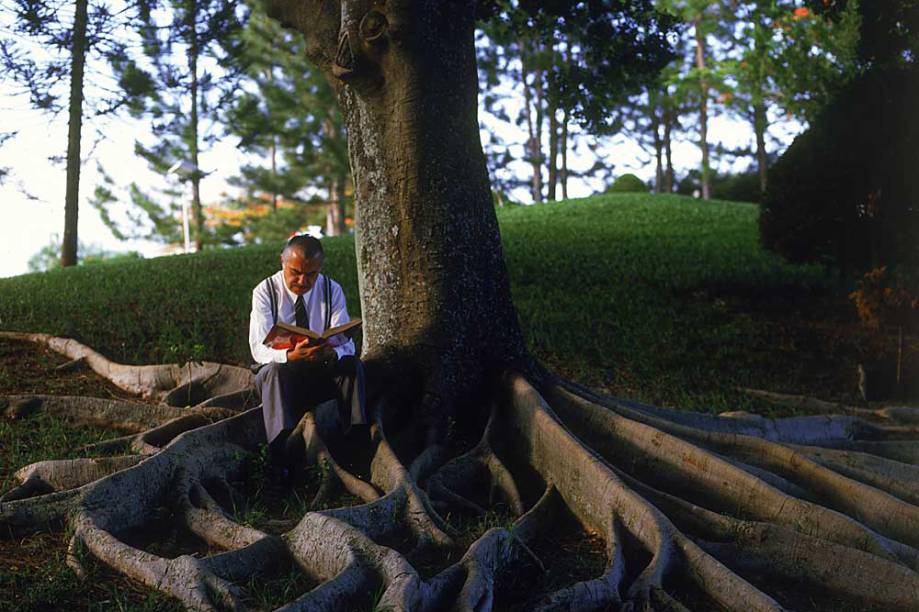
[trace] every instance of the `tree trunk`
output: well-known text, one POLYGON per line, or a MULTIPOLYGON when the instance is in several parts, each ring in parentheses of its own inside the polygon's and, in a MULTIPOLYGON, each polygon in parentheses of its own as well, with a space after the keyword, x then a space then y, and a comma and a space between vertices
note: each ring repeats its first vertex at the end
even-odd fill
POLYGON ((767 186, 768 162, 765 143, 765 134, 768 124, 767 113, 765 103, 761 102, 754 106, 754 129, 756 141, 756 153, 760 186, 760 192, 765 193, 767 186))
POLYGON ((328 197, 328 203, 326 213, 326 235, 331 236, 336 236, 344 234, 344 216, 343 189, 340 182, 337 177, 332 177, 329 182, 328 197))
POLYGON ((560 177, 562 192, 562 200, 568 200, 568 131, 569 113, 566 107, 563 112, 560 143, 562 161, 561 162, 560 177))
POLYGON ((675 176, 672 158, 672 128, 674 120, 671 99, 668 91, 663 118, 664 130, 663 139, 666 162, 665 180, 664 184, 666 193, 672 193, 674 189, 675 176))
MULTIPOLYGON (((534 97, 535 119, 535 138, 533 142, 534 168, 534 190, 538 197, 535 201, 540 203, 543 199, 543 188, 542 165, 544 159, 542 153, 542 138, 545 119, 545 110, 544 71, 540 66, 534 71, 534 97)), ((539 42, 534 42, 534 54, 540 53, 539 42)))
MULTIPOLYGON (((272 212, 277 212, 278 206, 279 194, 277 190, 278 173, 277 172, 277 161, 279 138, 277 134, 272 134, 269 154, 271 167, 271 200, 272 212)), ((268 82, 273 85, 274 81, 274 65, 269 65, 264 72, 268 82)), ((270 48, 273 54, 275 51, 275 44, 270 48)))
POLYGON ((204 215, 200 195, 200 184, 202 177, 199 164, 199 82, 197 71, 197 67, 200 50, 197 29, 197 4, 195 0, 190 0, 187 14, 188 40, 189 47, 187 53, 187 57, 190 80, 190 131, 188 144, 191 162, 194 168, 191 179, 192 191, 192 207, 195 224, 195 242, 197 251, 201 251, 204 245, 205 227, 204 215))
MULTIPOLYGON (((326 171, 329 181, 328 201, 326 217, 326 235, 335 236, 343 234, 345 229, 344 222, 344 199, 343 195, 345 178, 340 176, 331 163, 327 164, 326 171)), ((338 136, 336 128, 332 120, 327 117, 323 122, 323 136, 330 141, 334 141, 338 136)))
POLYGON ((276 212, 278 207, 278 199, 279 195, 276 188, 277 174, 277 136, 273 134, 270 149, 270 161, 271 167, 272 187, 271 200, 272 212, 276 212))
POLYGON ((651 115, 651 127, 653 135, 655 154, 655 193, 664 193, 665 173, 663 163, 663 156, 664 142, 661 134, 662 122, 658 113, 658 104, 649 104, 649 108, 651 115))
MULTIPOLYGON (((556 201, 558 178, 559 123, 557 115, 558 109, 558 103, 557 96, 550 92, 547 98, 548 130, 549 130, 549 151, 547 168, 548 180, 548 184, 547 197, 548 201, 556 201)), ((550 43, 549 47, 551 54, 553 64, 558 61, 555 48, 554 43, 550 43)))
MULTIPOLYGON (((527 64, 529 53, 529 47, 526 41, 520 41, 521 55, 521 82, 524 92, 524 113, 527 126, 528 139, 525 147, 525 151, 532 168, 531 184, 530 189, 533 202, 537 203, 542 201, 542 194, 540 152, 541 147, 540 138, 540 129, 535 114, 533 96, 533 90, 529 78, 530 74, 527 64)), ((534 75, 534 83, 538 76, 534 75)))
POLYGON ((355 197, 357 237, 356 244, 363 327, 363 357, 370 360, 399 361, 420 374, 430 393, 447 401, 480 388, 490 372, 498 371, 527 355, 511 299, 477 118, 477 76, 473 41, 474 14, 471 6, 454 3, 434 3, 413 10, 390 7, 385 18, 379 12, 351 15, 345 3, 340 36, 334 10, 318 28, 316 19, 289 5, 284 16, 306 35, 309 56, 335 82, 347 131, 355 197))
POLYGON ((550 97, 548 113, 549 119, 548 125, 549 133, 548 183, 547 199, 555 202, 556 198, 558 179, 559 128, 559 123, 556 116, 557 110, 550 97))
POLYGON ((81 162, 81 135, 84 67, 87 43, 86 33, 87 25, 88 0, 76 0, 73 30, 73 45, 71 59, 71 70, 66 178, 65 221, 61 254, 61 267, 76 266, 78 259, 78 217, 81 162))
POLYGON ((702 197, 706 200, 711 198, 710 177, 710 168, 709 149, 707 137, 708 127, 708 85, 705 76, 705 37, 702 27, 702 19, 701 15, 694 19, 696 45, 695 56, 696 67, 699 71, 699 92, 700 98, 699 113, 700 146, 702 154, 702 197))

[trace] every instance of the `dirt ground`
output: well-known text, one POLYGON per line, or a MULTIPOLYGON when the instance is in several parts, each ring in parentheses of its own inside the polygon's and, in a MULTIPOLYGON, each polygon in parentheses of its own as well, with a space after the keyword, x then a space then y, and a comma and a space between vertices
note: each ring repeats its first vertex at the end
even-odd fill
MULTIPOLYGON (((168 610, 180 608, 171 601, 131 581, 99 564, 88 565, 88 580, 80 580, 66 565, 67 534, 56 529, 21 539, 0 538, 0 610, 168 610)), ((86 395, 139 399, 117 388, 88 369, 65 372, 55 371, 56 367, 66 362, 66 358, 54 352, 30 343, 0 340, 0 396, 37 394, 86 395)), ((0 407, 0 481, 3 491, 10 489, 12 474, 26 463, 42 458, 64 458, 78 446, 121 434, 97 428, 61 426, 41 414, 15 420, 5 417, 5 405, 0 407)))

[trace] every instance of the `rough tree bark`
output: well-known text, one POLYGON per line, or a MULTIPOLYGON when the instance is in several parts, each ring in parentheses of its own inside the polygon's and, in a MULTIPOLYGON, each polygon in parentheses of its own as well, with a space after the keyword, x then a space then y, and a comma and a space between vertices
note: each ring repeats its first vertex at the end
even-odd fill
POLYGON ((708 140, 708 85, 705 73, 706 68, 705 57, 705 34, 703 30, 702 16, 700 15, 693 20, 696 44, 695 53, 695 62, 696 68, 699 72, 699 128, 700 138, 699 145, 702 153, 701 174, 701 195, 704 200, 709 200, 711 196, 710 177, 711 172, 710 155, 708 140))
POLYGON ((86 56, 87 40, 88 0, 76 0, 75 7, 71 61, 68 136, 66 176, 65 211, 65 220, 60 259, 62 267, 76 266, 78 262, 78 229, 79 191, 81 167, 81 138, 84 71, 86 56))
POLYGON ((765 134, 768 127, 768 120, 765 102, 760 101, 753 106, 753 122, 756 144, 756 154, 760 191, 761 194, 765 193, 767 188, 768 174, 768 159, 766 148, 765 134))
POLYGON ((272 14, 305 33, 312 60, 336 78, 351 142, 358 220, 358 260, 374 420, 364 463, 344 451, 333 420, 321 405, 304 416, 295 433, 305 449, 305 465, 322 479, 308 512, 272 533, 237 523, 229 509, 240 496, 233 479, 265 444, 259 409, 252 407, 250 372, 209 363, 186 366, 122 366, 73 341, 39 335, 2 334, 48 344, 126 388, 162 399, 158 408, 122 401, 43 397, 32 401, 70 421, 105 422, 130 434, 99 446, 109 457, 35 463, 17 473, 22 483, 0 500, 0 532, 18 536, 66 522, 74 570, 88 554, 197 610, 242 609, 246 603, 242 585, 290 562, 318 585, 286 604, 284 610, 349 610, 361 607, 396 610, 714 610, 839 609, 840 602, 859 609, 914 610, 919 602, 919 411, 906 409, 772 420, 740 413, 717 416, 663 409, 598 395, 545 374, 528 359, 509 294, 476 121, 472 2, 276 0, 272 14), (606 563, 589 576, 550 587, 534 601, 519 586, 539 579, 558 552, 540 547, 568 516, 578 524, 582 537, 602 539, 606 563), (128 536, 150 524, 165 505, 175 521, 222 552, 202 557, 154 553, 128 536), (445 563, 462 539, 455 517, 496 513, 507 517, 445 563), (349 492, 356 504, 330 508, 338 489, 349 492), (439 431, 432 415, 448 415, 439 431))
POLYGON ((197 252, 203 251, 206 227, 200 193, 200 185, 203 175, 199 168, 199 124, 200 84, 197 70, 200 51, 197 19, 199 15, 196 0, 191 0, 187 13, 188 43, 187 58, 190 82, 190 117, 188 141, 190 160, 194 169, 190 180, 192 187, 192 211, 194 219, 194 238, 197 252))

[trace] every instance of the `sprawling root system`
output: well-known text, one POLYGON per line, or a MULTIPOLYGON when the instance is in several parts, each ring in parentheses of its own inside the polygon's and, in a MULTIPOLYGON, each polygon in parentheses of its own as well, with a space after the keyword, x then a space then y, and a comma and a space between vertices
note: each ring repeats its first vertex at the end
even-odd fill
POLYGON ((23 467, 0 505, 1 533, 18 538, 51 525, 70 526, 70 563, 78 574, 88 555, 196 610, 246 609, 254 604, 246 586, 294 571, 301 589, 283 606, 283 610, 763 610, 919 610, 919 419, 912 409, 770 420, 750 415, 710 416, 662 409, 595 395, 571 383, 557 382, 537 389, 521 376, 507 373, 497 394, 441 443, 425 446, 413 409, 382 398, 368 436, 344 436, 318 411, 306 414, 294 434, 304 441, 305 460, 283 507, 265 501, 258 468, 265 455, 260 407, 254 406, 248 370, 207 363, 183 367, 118 365, 74 341, 38 335, 9 335, 45 344, 88 365, 120 387, 160 399, 159 406, 80 397, 38 397, 32 404, 75 422, 101 423, 128 434, 105 443, 105 456, 89 459, 52 459, 23 467))

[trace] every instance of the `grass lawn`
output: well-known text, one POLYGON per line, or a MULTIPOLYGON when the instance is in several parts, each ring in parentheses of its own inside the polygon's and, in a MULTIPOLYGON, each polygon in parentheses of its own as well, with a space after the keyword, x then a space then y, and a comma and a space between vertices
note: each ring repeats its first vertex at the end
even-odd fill
MULTIPOLYGON (((515 303, 529 344, 535 354, 557 372, 606 392, 660 404, 715 411, 751 407, 749 400, 732 390, 738 384, 842 399, 854 391, 855 365, 862 355, 879 351, 857 327, 854 311, 832 277, 817 266, 789 266, 759 246, 756 232, 757 208, 752 204, 700 201, 680 196, 621 194, 551 204, 498 210, 515 303)), ((248 362, 247 325, 252 286, 278 268, 278 244, 114 264, 104 264, 0 280, 0 329, 40 331, 76 338, 117 360, 131 364, 203 359, 242 364, 248 362)), ((352 316, 361 315, 352 237, 326 239, 327 271, 344 286, 352 316)))
MULTIPOLYGON (((771 406, 754 402, 736 390, 739 385, 854 402, 856 364, 867 356, 877 357, 895 347, 862 332, 840 281, 817 266, 790 266, 759 247, 756 229, 758 209, 750 204, 699 201, 679 196, 622 194, 535 206, 500 209, 498 213, 515 304, 531 351, 555 372, 604 392, 662 405, 714 412, 743 409, 769 414, 783 414, 771 406)), ((278 269, 279 244, 112 264, 102 264, 0 280, 0 329, 44 332, 76 338, 116 360, 129 364, 205 359, 238 364, 248 363, 247 326, 252 286, 278 269)), ((0 609, 46 609, 49 601, 68 607, 100 609, 170 609, 174 603, 118 578, 78 581, 64 564, 65 534, 38 536, 20 543, 0 540, 0 609)), ((38 417, 14 423, 0 422, 0 481, 7 489, 12 471, 33 460, 73 456, 73 448, 114 433, 84 429, 73 431, 38 417)), ((105 395, 118 392, 96 380, 62 379, 50 370, 64 359, 47 353, 27 353, 23 345, 0 345, 0 394, 48 392, 105 395)), ((360 316, 353 238, 326 239, 326 271, 344 286, 352 316, 360 316)))

